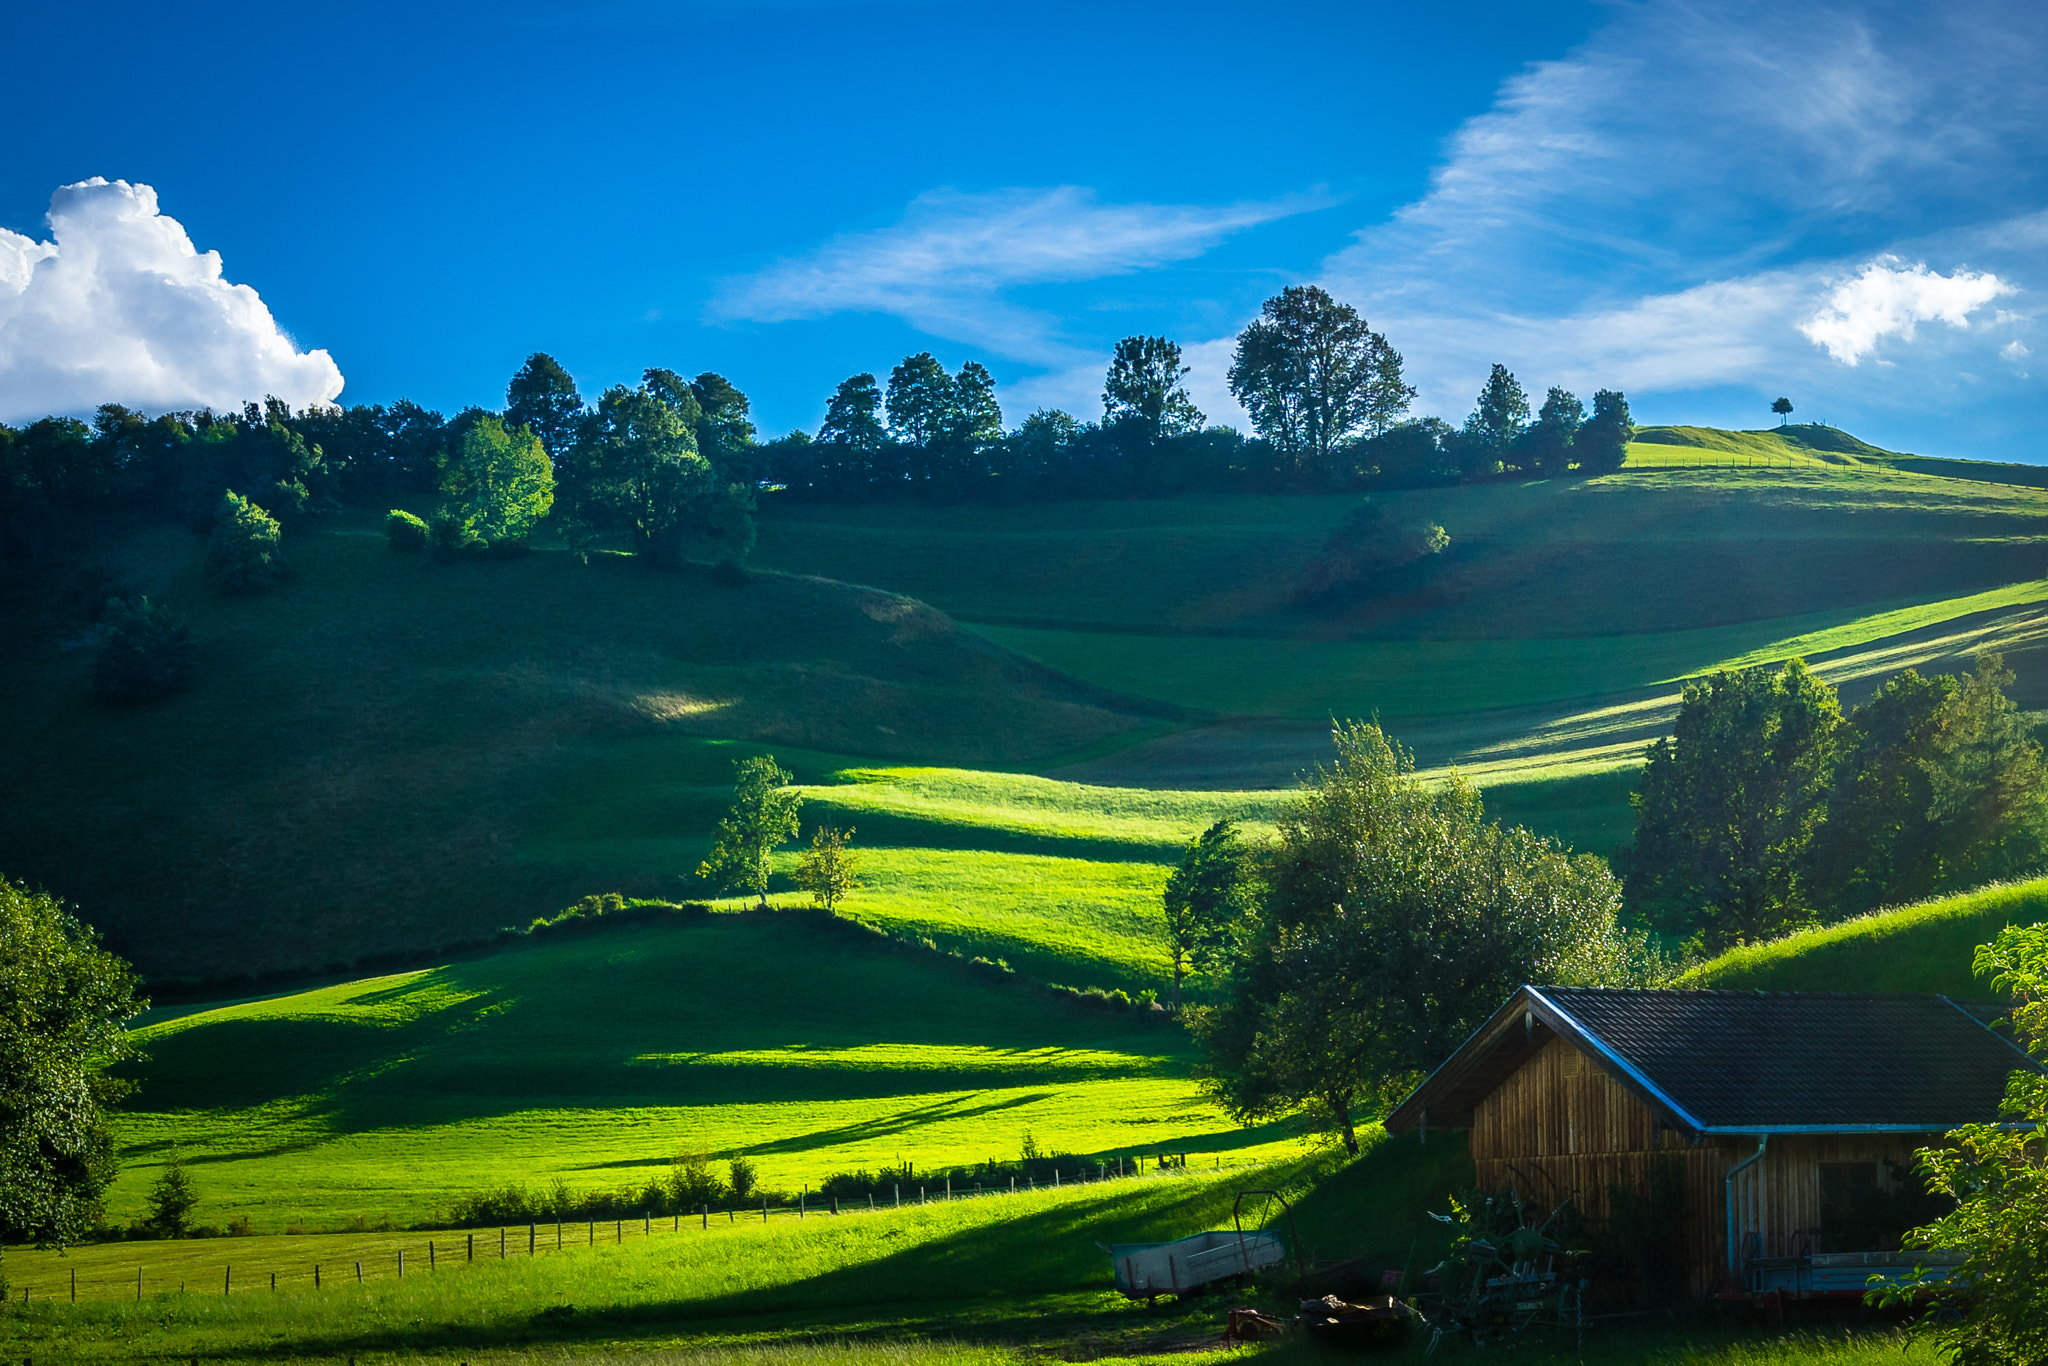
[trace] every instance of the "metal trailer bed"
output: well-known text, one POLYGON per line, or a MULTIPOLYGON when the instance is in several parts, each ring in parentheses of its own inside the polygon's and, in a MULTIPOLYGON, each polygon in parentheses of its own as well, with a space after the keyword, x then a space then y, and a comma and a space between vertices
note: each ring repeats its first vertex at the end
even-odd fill
POLYGON ((1286 1254, 1280 1237, 1264 1232, 1209 1231, 1167 1243, 1109 1244, 1117 1290, 1129 1298, 1149 1300, 1163 1294, 1181 1295, 1217 1281, 1245 1275, 1283 1261, 1286 1254))

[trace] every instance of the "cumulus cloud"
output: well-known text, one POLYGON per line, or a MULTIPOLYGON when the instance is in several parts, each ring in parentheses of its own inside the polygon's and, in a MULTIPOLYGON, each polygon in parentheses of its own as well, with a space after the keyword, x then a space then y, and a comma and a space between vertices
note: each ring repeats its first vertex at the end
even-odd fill
POLYGON ((974 194, 938 189, 913 199, 900 222, 882 229, 837 236, 810 253, 775 263, 760 272, 726 282, 710 306, 714 319, 774 322, 860 311, 893 315, 932 335, 977 345, 1006 358, 1047 365, 1076 365, 1081 354, 1050 315, 1013 304, 1003 296, 1012 288, 1121 275, 1199 256, 1234 232, 1311 207, 1311 199, 1220 206, 1100 204, 1089 189, 1067 186, 974 194))
POLYGON ((1911 341, 1919 321, 1940 321, 1958 328, 1967 328, 1970 313, 1999 296, 2013 292, 2014 286, 1993 274, 1959 270, 1947 277, 1931 271, 1923 262, 1906 268, 1894 259, 1869 262, 1859 274, 1834 286, 1822 308, 1800 326, 1800 331, 1839 362, 1854 366, 1886 336, 1896 335, 1911 341))
POLYGON ((343 390, 343 376, 327 351, 301 352, 277 324, 255 289, 225 280, 219 253, 197 251, 181 223, 160 212, 154 188, 95 177, 57 190, 47 217, 52 240, 42 242, 0 227, 0 421, 18 422, 52 413, 83 413, 109 401, 152 412, 205 406, 224 410, 273 395, 299 406, 331 401, 343 390))

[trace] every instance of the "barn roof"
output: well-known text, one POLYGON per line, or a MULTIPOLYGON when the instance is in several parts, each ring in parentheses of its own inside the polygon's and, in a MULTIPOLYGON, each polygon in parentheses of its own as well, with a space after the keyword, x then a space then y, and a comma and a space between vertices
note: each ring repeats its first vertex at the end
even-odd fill
POLYGON ((1925 1132, 1998 1119, 2009 1074, 2036 1065, 2019 1048, 1963 1007, 1942 996, 1524 987, 1386 1118, 1389 1132, 1431 1122, 1446 1128, 1468 1125, 1474 1105, 1552 1038, 1562 1038, 1592 1058, 1677 1128, 1697 1133, 1925 1132))

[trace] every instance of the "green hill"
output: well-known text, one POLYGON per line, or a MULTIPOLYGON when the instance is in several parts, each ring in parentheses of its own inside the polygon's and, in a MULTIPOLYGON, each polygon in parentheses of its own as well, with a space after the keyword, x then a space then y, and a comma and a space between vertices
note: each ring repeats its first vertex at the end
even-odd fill
POLYGON ((1160 1013, 1081 1004, 1020 979, 814 912, 695 913, 545 932, 500 952, 263 1000, 146 1018, 139 1039, 148 1059, 127 1069, 139 1086, 120 1125, 127 1157, 112 1211, 134 1217, 158 1165, 175 1147, 191 1165, 213 1223, 244 1214, 264 1225, 292 1216, 329 1228, 352 1216, 417 1222, 486 1187, 566 1182, 575 1192, 643 1186, 682 1153, 747 1153, 769 1187, 793 1191, 839 1171, 1014 1161, 1028 1131, 1043 1150, 1086 1156, 1185 1151, 1239 1162, 1272 1153, 1285 1131, 1243 1130, 1215 1109, 1192 1080, 1190 1040, 1160 1013))
POLYGON ((1907 907, 1886 910, 1851 921, 1729 951, 1694 970, 1686 979, 1704 987, 1746 990, 1930 992, 1967 1000, 1990 999, 1990 984, 1972 973, 1973 950, 2009 925, 2032 925, 2048 919, 2048 877, 2014 884, 1996 885, 1907 907))
POLYGON ((24 799, 0 828, 0 868, 67 896, 157 979, 413 962, 601 890, 687 900, 736 756, 771 750, 809 786, 810 818, 854 825, 869 862, 861 914, 1053 981, 1136 989, 1162 983, 1153 915, 1166 867, 1182 841, 1221 815, 1270 820, 1278 793, 1325 756, 1330 717, 1376 715, 1434 771, 1456 766, 1483 784, 1495 812, 1602 853, 1627 841, 1629 772, 1671 714, 1682 679, 1722 665, 1806 655, 1850 697, 1902 666, 1956 668, 1984 645, 2006 649, 2024 706, 2048 704, 2039 651, 2048 634, 2048 488, 1919 474, 1829 428, 1757 433, 1670 429, 1695 444, 1639 444, 1728 462, 1375 495, 1399 517, 1440 522, 1453 539, 1433 571, 1309 603, 1296 590, 1357 495, 1205 497, 998 507, 766 505, 755 571, 742 587, 544 549, 520 561, 444 564, 389 553, 368 517, 292 529, 293 579, 263 597, 220 599, 200 587, 197 539, 166 528, 107 535, 95 563, 0 614, 0 769, 24 799), (193 622, 197 681, 183 696, 125 712, 86 704, 91 634, 64 606, 111 579, 165 600, 193 622), (1843 463, 1742 464, 1758 442, 1814 453, 1832 440, 1843 463))
POLYGON ((880 759, 1006 767, 1038 762, 1141 728, 1141 711, 966 633, 930 607, 886 592, 767 572, 731 589, 702 574, 647 574, 613 557, 582 566, 558 551, 509 562, 439 564, 390 553, 370 522, 346 520, 288 536, 293 579, 262 597, 218 598, 199 585, 200 541, 178 530, 149 530, 106 552, 105 574, 165 602, 192 622, 195 682, 187 692, 148 707, 107 711, 88 704, 89 636, 24 609, 6 613, 10 664, 0 672, 0 764, 19 799, 0 828, 0 868, 76 900, 132 959, 157 975, 306 967, 465 941, 548 912, 594 888, 670 893, 695 861, 646 868, 576 864, 540 828, 657 802, 694 837, 707 834, 734 756, 705 742, 741 738, 767 743, 808 777, 840 767, 823 749, 880 759))

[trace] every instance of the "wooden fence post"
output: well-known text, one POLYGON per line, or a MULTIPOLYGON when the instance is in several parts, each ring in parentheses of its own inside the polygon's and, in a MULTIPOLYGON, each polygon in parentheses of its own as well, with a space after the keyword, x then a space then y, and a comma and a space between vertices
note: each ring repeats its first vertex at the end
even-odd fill
POLYGON ((355 1260, 354 1266, 359 1286, 364 1282, 364 1275, 361 1260, 355 1260))
POLYGON ((499 1249, 500 1260, 506 1259, 507 1243, 507 1236, 505 1227, 501 1226, 500 1230, 499 1249))
POLYGON ((399 1278, 402 1279, 404 1274, 404 1253, 402 1248, 397 1251, 397 1273, 399 1278))
POLYGON ((472 1232, 467 1235, 467 1252, 466 1259, 472 1263, 474 1260, 474 1233, 472 1232))
POLYGON ((429 1244, 429 1265, 430 1273, 436 1269, 436 1254, 434 1241, 430 1239, 429 1244))
POLYGON ((702 1206, 702 1228, 708 1231, 708 1215, 709 1207, 707 1203, 702 1206))
POLYGON ((224 1265, 224 1274, 223 1291, 224 1297, 231 1293, 231 1264, 224 1265))
POLYGON ((768 1223, 768 1201, 764 1195, 762 1202, 762 1214, 764 1226, 768 1223))
MULTIPOLYGON (((76 1303, 77 1299, 77 1272, 74 1266, 70 1271, 70 1298, 72 1303, 76 1303)), ((273 1277, 273 1289, 274 1287, 274 1275, 273 1277)))
MULTIPOLYGON (((314 1277, 314 1282, 316 1290, 320 1289, 321 1285, 321 1270, 319 1265, 315 1264, 313 1269, 314 1277)), ((138 1298, 140 1298, 139 1291, 139 1275, 138 1278, 138 1298)))
POLYGON ((529 1257, 535 1255, 537 1244, 537 1223, 529 1221, 529 1257))
POLYGON ((623 1240, 623 1223, 622 1219, 615 1222, 615 1244, 622 1244, 623 1240))
MULTIPOLYGON (((143 1291, 143 1270, 138 1266, 136 1281, 136 1298, 138 1302, 142 1299, 143 1291)), ((317 1283, 317 1267, 316 1269, 316 1285, 317 1283)))

